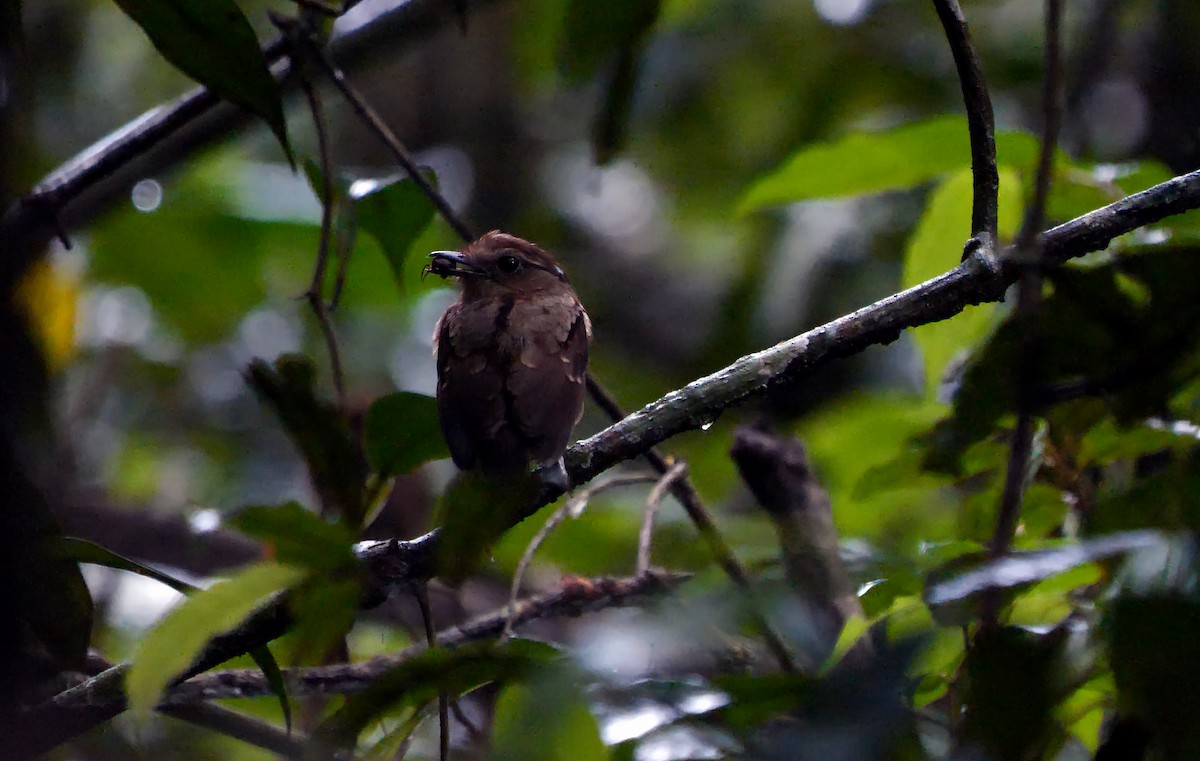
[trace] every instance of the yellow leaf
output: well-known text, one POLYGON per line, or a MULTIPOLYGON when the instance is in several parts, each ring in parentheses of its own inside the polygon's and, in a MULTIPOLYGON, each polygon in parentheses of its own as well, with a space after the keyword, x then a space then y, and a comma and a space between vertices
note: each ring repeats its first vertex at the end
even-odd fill
POLYGON ((80 288, 79 276, 68 267, 55 264, 46 258, 34 263, 25 275, 16 293, 16 301, 18 308, 24 311, 34 333, 41 345, 48 369, 56 373, 68 364, 75 354, 75 332, 76 312, 80 288))

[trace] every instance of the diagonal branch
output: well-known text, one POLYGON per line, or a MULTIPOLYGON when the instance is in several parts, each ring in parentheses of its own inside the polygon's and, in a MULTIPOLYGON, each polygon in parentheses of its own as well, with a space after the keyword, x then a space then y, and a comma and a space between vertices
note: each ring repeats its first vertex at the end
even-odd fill
MULTIPOLYGON (((763 394, 777 384, 793 380, 838 357, 853 355, 873 345, 893 342, 904 329, 949 318, 971 304, 1000 300, 1007 286, 1017 279, 1018 269, 1010 262, 996 270, 987 257, 973 256, 953 270, 758 353, 747 355, 724 369, 670 393, 568 450, 566 460, 572 484, 581 484, 618 463, 640 455, 669 437, 705 426, 732 405, 763 394)), ((1113 238, 1177 213, 1200 207, 1200 170, 1178 177, 1049 230, 1041 236, 1045 266, 1050 266, 1106 247, 1113 238)), ((363 544, 357 553, 366 573, 375 580, 365 607, 381 601, 389 589, 433 576, 438 538, 436 531, 409 542, 386 541, 363 544)), ((121 712, 121 703, 75 710, 61 708, 55 701, 67 698, 67 693, 26 712, 18 729, 28 733, 16 747, 32 756, 66 740, 66 731, 81 732, 121 712)), ((197 674, 283 635, 292 625, 285 596, 268 605, 235 630, 212 640, 189 674, 197 674)), ((120 684, 123 667, 116 667, 70 691, 97 691, 120 684)), ((524 518, 558 495, 548 494, 516 521, 524 518)))

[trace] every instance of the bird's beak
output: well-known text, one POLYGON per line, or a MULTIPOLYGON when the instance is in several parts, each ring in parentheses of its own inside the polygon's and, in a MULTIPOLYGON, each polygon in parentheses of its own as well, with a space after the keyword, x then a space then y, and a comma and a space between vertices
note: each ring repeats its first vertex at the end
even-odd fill
POLYGON ((443 277, 453 276, 458 277, 481 277, 486 276, 486 272, 468 261, 464 255, 455 251, 436 251, 428 254, 432 261, 426 265, 422 272, 422 276, 429 274, 433 274, 443 277))

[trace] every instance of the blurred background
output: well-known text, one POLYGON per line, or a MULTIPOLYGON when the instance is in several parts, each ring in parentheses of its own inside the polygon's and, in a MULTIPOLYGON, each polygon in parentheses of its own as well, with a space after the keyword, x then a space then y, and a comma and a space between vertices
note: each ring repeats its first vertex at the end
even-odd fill
MULTIPOLYGON (((930 187, 739 213, 737 204, 751 185, 804 145, 963 110, 953 64, 932 6, 895 0, 666 0, 629 73, 616 49, 579 50, 563 26, 567 0, 496 0, 472 5, 465 32, 450 24, 425 41, 395 44, 386 23, 391 3, 366 0, 334 26, 346 71, 477 232, 500 228, 536 241, 559 257, 593 318, 593 372, 630 411, 737 359, 893 292, 900 286, 906 244, 924 210, 930 187)), ((58 508, 66 530, 197 579, 237 566, 262 552, 254 543, 220 528, 222 516, 243 506, 315 501, 302 462, 240 375, 250 359, 300 351, 317 359, 322 387, 332 394, 327 353, 303 296, 313 269, 321 208, 305 177, 289 168, 278 145, 259 123, 238 122, 182 163, 163 164, 111 186, 68 225, 71 249, 56 243, 36 273, 39 331, 50 359, 53 405, 74 495, 58 508)), ((764 421, 807 435, 845 537, 882 545, 949 536, 958 528, 946 509, 915 518, 843 499, 865 468, 912 427, 892 419, 931 421, 942 411, 909 335, 832 366, 665 447, 683 459, 746 562, 765 561, 777 552, 767 524, 739 483, 727 454, 735 421, 764 421), (861 450, 861 463, 822 457, 849 447, 861 450)), ((1150 157, 1179 172, 1195 167, 1197 155, 1200 5, 1188 0, 1095 0, 1066 8, 1067 116, 1062 145, 1074 158, 1112 164, 1150 157)), ((25 3, 26 97, 0 177, 9 200, 74 153, 190 87, 111 1, 40 0, 25 3)), ((354 244, 344 297, 335 317, 353 411, 396 389, 433 393, 432 328, 453 293, 437 278, 419 278, 426 252, 460 245, 439 219, 410 248, 408 266, 395 278, 375 239, 361 233, 354 244)), ((1002 129, 1037 131, 1042 3, 1033 0, 975 0, 965 3, 1002 129)), ((565 525, 540 551, 531 586, 563 574, 629 573, 645 489, 597 497, 584 518, 565 525)), ((89 571, 113 658, 173 599, 153 586, 89 571)), ((389 178, 399 171, 382 145, 331 89, 325 91, 335 163, 347 180, 389 178)), ((401 482, 373 534, 411 538, 429 528, 429 507, 453 469, 437 462, 401 482)), ((493 579, 440 603, 458 614, 494 605, 537 520, 513 530, 496 550, 493 579)), ((665 509, 655 562, 705 570, 708 558, 677 509, 665 509)), ((302 159, 317 156, 311 118, 294 92, 287 109, 290 134, 302 159)), ((272 37, 265 1, 240 3, 264 39, 272 37)), ((365 652, 394 644, 392 630, 367 629, 365 652)), ((582 438, 608 423, 591 406, 577 432, 582 438)), ((957 263, 957 251, 944 250, 944 270, 957 263)))

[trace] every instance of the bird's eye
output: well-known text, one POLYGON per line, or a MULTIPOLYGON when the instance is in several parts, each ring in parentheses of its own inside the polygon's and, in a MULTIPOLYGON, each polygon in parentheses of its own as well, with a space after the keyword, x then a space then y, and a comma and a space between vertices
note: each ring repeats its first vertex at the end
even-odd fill
POLYGON ((510 255, 501 256, 497 261, 497 266, 500 271, 507 274, 511 274, 517 272, 521 267, 521 262, 517 257, 510 255))

